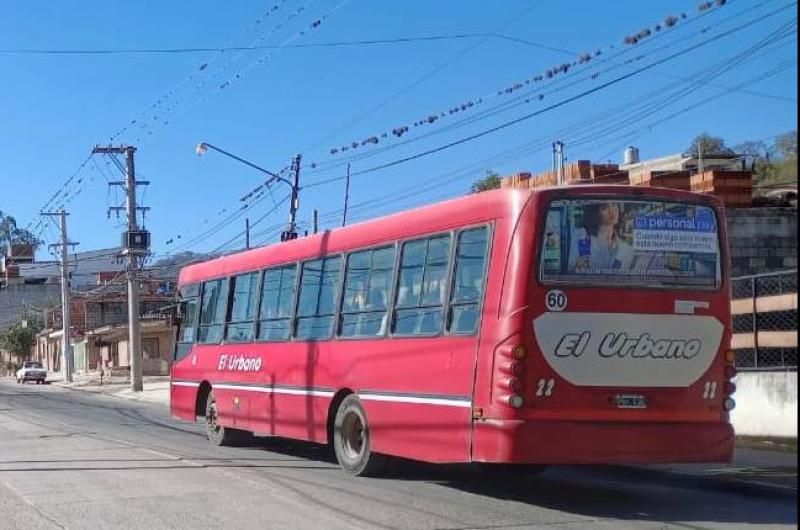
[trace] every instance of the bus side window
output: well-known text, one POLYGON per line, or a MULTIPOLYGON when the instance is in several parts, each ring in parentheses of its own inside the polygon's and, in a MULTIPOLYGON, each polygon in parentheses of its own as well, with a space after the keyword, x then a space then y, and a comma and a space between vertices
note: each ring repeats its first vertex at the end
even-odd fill
POLYGON ((393 246, 379 249, 369 250, 353 253, 348 256, 344 287, 339 334, 342 337, 373 337, 385 335, 388 319, 388 305, 396 252, 393 246))
POLYGON ((258 328, 258 341, 286 341, 290 339, 297 270, 296 264, 290 266, 267 270, 264 272, 258 328))
POLYGON ((334 317, 339 299, 340 273, 343 259, 339 256, 304 262, 302 268, 295 334, 296 338, 302 340, 325 340, 331 337, 334 327, 334 317))
POLYGON ((223 279, 208 281, 204 284, 201 304, 200 319, 198 334, 198 342, 202 344, 216 344, 220 343, 223 337, 226 310, 227 306, 228 285, 229 281, 225 278, 223 279))
POLYGON ((393 325, 393 333, 400 335, 434 335, 441 332, 442 326, 443 307, 445 302, 446 285, 451 243, 451 236, 447 234, 426 239, 408 242, 403 245, 398 284, 393 325))
POLYGON ((237 343, 253 342, 254 337, 254 326, 257 307, 259 272, 237 276, 231 279, 231 308, 226 330, 226 342, 237 343))
POLYGON ((182 359, 188 355, 196 339, 198 310, 199 285, 195 284, 181 289, 180 294, 181 316, 182 316, 178 330, 175 353, 174 357, 176 361, 182 359))
POLYGON ((476 332, 480 311, 480 306, 485 287, 488 231, 486 227, 464 230, 459 234, 454 278, 451 294, 448 330, 454 334, 470 334, 476 332))

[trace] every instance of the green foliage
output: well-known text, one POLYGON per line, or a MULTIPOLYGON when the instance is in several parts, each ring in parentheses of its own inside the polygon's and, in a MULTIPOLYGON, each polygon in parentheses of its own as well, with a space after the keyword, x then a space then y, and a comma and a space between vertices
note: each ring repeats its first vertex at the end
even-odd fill
POLYGON ((18 357, 26 357, 30 354, 31 348, 35 345, 36 339, 36 335, 42 328, 42 323, 38 318, 32 315, 23 315, 20 321, 11 326, 8 330, 0 335, 0 347, 18 357))
POLYGON ((33 233, 25 229, 17 227, 16 219, 12 216, 6 214, 0 209, 0 255, 5 254, 6 250, 11 242, 18 242, 29 243, 36 246, 40 243, 33 233))
POLYGON ((731 155, 735 152, 726 145, 724 139, 720 137, 714 137, 707 133, 703 133, 695 138, 685 152, 686 156, 698 157, 702 151, 703 157, 712 157, 715 155, 731 155))
POLYGON ((471 193, 477 193, 500 188, 502 179, 498 174, 492 171, 487 171, 486 175, 485 177, 474 182, 471 188, 471 193))

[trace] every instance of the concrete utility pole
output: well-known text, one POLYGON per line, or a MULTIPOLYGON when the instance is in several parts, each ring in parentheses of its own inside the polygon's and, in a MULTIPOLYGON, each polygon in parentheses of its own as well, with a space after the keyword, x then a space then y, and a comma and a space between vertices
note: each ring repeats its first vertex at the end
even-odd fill
POLYGON ((245 233, 245 241, 246 245, 245 246, 246 250, 250 250, 250 221, 249 217, 245 219, 246 226, 245 233))
POLYGON ((565 184, 565 144, 561 141, 557 141, 553 143, 554 172, 556 173, 557 185, 561 186, 565 184))
POLYGON ((125 177, 125 182, 112 182, 108 184, 123 186, 126 194, 127 231, 124 238, 123 255, 128 255, 129 263, 127 278, 129 334, 129 355, 131 375, 131 389, 135 392, 143 391, 142 372, 142 358, 140 324, 139 267, 139 259, 147 254, 149 250, 149 233, 140 229, 137 220, 137 212, 149 209, 137 206, 136 192, 138 186, 150 184, 146 181, 136 182, 134 162, 135 147, 129 146, 122 147, 97 147, 93 149, 93 154, 124 154, 126 158, 125 177))
POLYGON ((55 247, 60 246, 61 256, 61 287, 62 309, 62 351, 61 360, 63 376, 66 382, 73 382, 72 352, 71 343, 70 302, 69 276, 68 263, 68 245, 70 245, 67 235, 67 231, 66 218, 68 213, 63 210, 59 212, 44 212, 40 215, 47 216, 56 216, 60 217, 61 237, 60 244, 50 246, 55 247))

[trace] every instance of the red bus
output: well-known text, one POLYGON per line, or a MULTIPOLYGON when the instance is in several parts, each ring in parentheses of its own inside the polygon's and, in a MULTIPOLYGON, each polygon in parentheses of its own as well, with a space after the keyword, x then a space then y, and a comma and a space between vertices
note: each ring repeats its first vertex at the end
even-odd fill
POLYGON ((436 463, 569 464, 729 462, 733 455, 734 435, 729 418, 734 390, 727 246, 723 206, 717 198, 672 190, 600 185, 527 190, 504 189, 477 194, 186 267, 180 275, 181 318, 171 380, 171 413, 190 422, 205 417, 208 438, 215 444, 231 444, 252 433, 332 444, 341 467, 354 474, 373 473, 386 454, 436 463))

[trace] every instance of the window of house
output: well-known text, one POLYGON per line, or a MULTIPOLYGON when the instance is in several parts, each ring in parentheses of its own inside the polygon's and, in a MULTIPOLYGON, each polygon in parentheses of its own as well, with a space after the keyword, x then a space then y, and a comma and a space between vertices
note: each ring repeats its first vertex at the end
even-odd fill
POLYGON ((223 335, 225 324, 225 315, 227 306, 228 284, 228 279, 222 279, 205 282, 202 295, 199 327, 198 336, 198 342, 205 344, 215 344, 221 342, 223 335))
POLYGON ((480 306, 485 288, 488 232, 487 227, 482 227, 463 231, 458 235, 455 270, 450 300, 450 309, 448 327, 451 333, 458 334, 470 334, 476 331, 479 318, 480 306))
POLYGON ((306 262, 302 264, 301 282, 298 303, 295 337, 302 340, 322 340, 330 338, 334 327, 334 318, 339 295, 341 265, 342 261, 341 257, 337 256, 306 262))
POLYGON ((297 270, 296 264, 291 266, 278 268, 265 271, 262 289, 261 304, 259 315, 259 324, 258 339, 265 341, 285 341, 289 339, 291 334, 291 326, 297 270))
POLYGON ((231 295, 231 307, 226 330, 226 341, 236 343, 252 342, 254 338, 254 331, 257 306, 259 272, 240 275, 232 278, 230 287, 231 295))
POLYGON ((439 333, 442 327, 443 306, 445 302, 447 277, 451 243, 451 236, 447 234, 405 243, 402 250, 393 324, 393 333, 401 335, 431 335, 439 333))
POLYGON ((348 255, 340 321, 340 337, 367 337, 384 335, 387 328, 389 299, 396 252, 394 247, 383 248, 353 253, 348 255))

